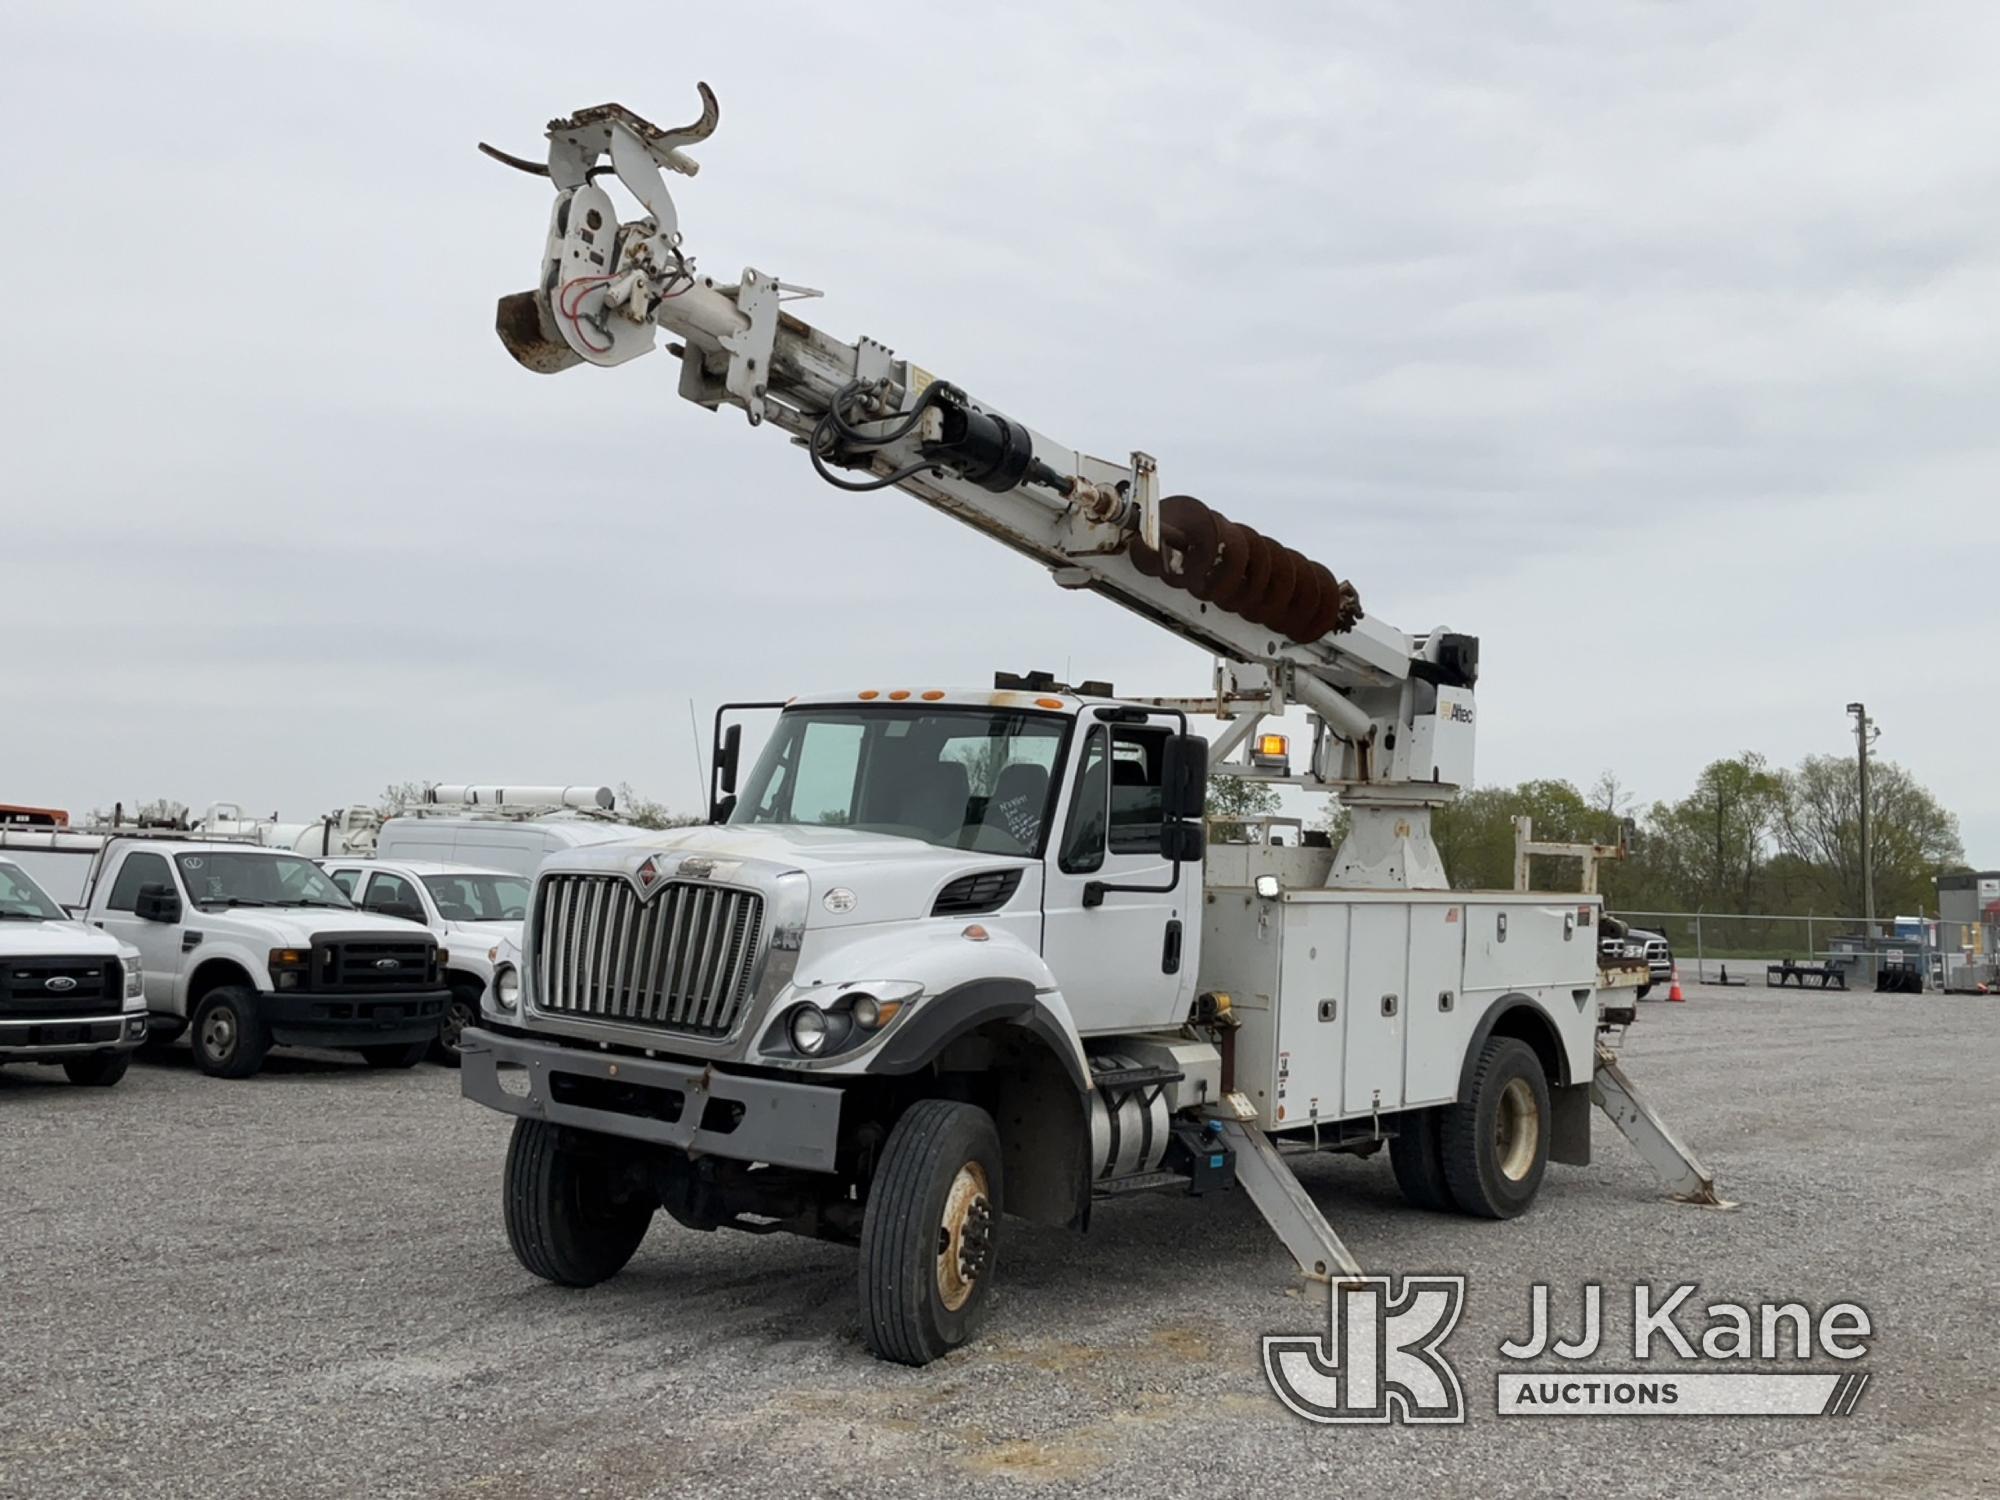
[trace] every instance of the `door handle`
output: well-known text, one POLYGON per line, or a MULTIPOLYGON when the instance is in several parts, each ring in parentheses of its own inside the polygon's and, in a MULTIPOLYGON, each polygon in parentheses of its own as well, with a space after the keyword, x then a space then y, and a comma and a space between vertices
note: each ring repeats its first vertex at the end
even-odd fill
POLYGON ((1181 966, 1183 926, 1179 918, 1173 918, 1167 922, 1163 947, 1162 972, 1169 975, 1177 974, 1181 966))

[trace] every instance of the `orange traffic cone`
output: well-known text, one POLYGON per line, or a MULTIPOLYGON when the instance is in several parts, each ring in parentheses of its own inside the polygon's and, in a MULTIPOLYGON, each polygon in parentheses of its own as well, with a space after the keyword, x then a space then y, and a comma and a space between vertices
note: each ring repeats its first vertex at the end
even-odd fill
POLYGON ((1667 999, 1671 1002, 1686 1002, 1679 977, 1677 964, 1672 970, 1671 987, 1667 999))

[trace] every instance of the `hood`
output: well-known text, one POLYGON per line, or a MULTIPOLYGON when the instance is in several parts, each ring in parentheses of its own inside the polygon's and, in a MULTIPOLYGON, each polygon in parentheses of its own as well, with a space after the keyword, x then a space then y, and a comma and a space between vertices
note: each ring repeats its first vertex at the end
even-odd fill
POLYGON ((0 957, 115 956, 133 950, 108 933, 83 923, 69 920, 27 921, 10 919, 0 922, 0 957))
POLYGON ((806 921, 813 927, 856 925, 928 916, 939 890, 952 879, 977 871, 1022 868, 1024 893, 1038 899, 1037 861, 1020 857, 938 847, 921 840, 846 828, 775 825, 707 825, 658 831, 652 838, 571 851, 550 859, 543 868, 634 873, 650 855, 699 856, 716 862, 706 877, 726 884, 732 880, 731 861, 752 861, 804 873, 811 887, 806 921), (827 904, 828 895, 838 890, 849 894, 835 899, 836 909, 827 904))
POLYGON ((268 935, 280 946, 307 946, 315 933, 376 934, 405 938, 435 939, 427 925, 359 909, 341 910, 318 907, 279 907, 189 908, 184 924, 219 933, 268 935))
POLYGON ((476 948, 481 952, 504 941, 518 943, 523 922, 517 921, 449 921, 445 923, 448 947, 461 945, 476 948))

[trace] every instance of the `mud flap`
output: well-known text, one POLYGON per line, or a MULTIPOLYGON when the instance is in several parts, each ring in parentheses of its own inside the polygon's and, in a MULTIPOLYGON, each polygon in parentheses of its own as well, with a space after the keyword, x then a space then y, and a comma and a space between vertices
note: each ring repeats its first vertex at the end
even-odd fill
POLYGON ((1591 1159, 1591 1089, 1588 1084, 1550 1087, 1552 1111, 1549 1160, 1566 1165, 1587 1166, 1591 1159))

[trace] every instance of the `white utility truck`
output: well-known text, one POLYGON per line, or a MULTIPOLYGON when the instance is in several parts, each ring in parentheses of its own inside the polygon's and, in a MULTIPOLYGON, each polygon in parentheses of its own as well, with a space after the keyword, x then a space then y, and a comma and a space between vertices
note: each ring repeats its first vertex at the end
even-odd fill
POLYGON ((358 911, 321 868, 304 856, 250 843, 125 836, 108 840, 88 881, 84 919, 139 950, 152 1035, 165 1042, 188 1029, 196 1064, 213 1076, 238 1079, 257 1073, 273 1044, 356 1050, 371 1067, 409 1067, 421 1061, 438 1036, 450 998, 442 977, 448 957, 425 928, 408 920, 358 911))
POLYGON ((425 787, 422 801, 402 807, 382 825, 374 851, 379 858, 430 860, 509 871, 530 877, 546 856, 560 851, 621 839, 641 831, 617 810, 615 796, 608 787, 438 784, 425 787))
POLYGON ((328 814, 314 823, 285 823, 273 818, 246 817, 238 803, 212 802, 198 821, 179 814, 170 822, 128 822, 121 806, 115 808, 111 821, 77 825, 0 822, 0 856, 14 860, 63 905, 81 904, 90 876, 108 841, 137 834, 243 843, 316 855, 365 855, 373 849, 380 815, 367 806, 350 806, 328 814))
POLYGON ((460 1036, 465 1028, 476 1023, 494 972, 493 950, 498 943, 517 944, 529 894, 529 878, 523 874, 420 860, 335 860, 319 861, 330 877, 361 910, 421 923, 431 931, 448 957, 443 977, 451 996, 444 1021, 430 1052, 432 1060, 448 1066, 458 1066, 460 1036))
POLYGON ((1446 628, 1412 636, 1370 616, 1326 567, 1187 496, 1159 496, 1154 460, 1102 461, 1047 437, 869 339, 842 343, 780 307, 804 292, 756 269, 724 282, 694 269, 660 170, 694 171, 681 149, 714 129, 715 100, 704 84, 701 120, 667 132, 612 104, 552 122, 546 166, 489 152, 553 180, 557 198, 535 289, 501 301, 500 338, 532 370, 624 364, 671 331, 682 396, 787 434, 837 487, 904 490, 1048 569, 1059 586, 1096 591, 1218 658, 1213 690, 1180 700, 1123 698, 1102 685, 1001 677, 989 691, 886 681, 788 701, 739 791, 740 725, 718 726, 712 825, 550 855, 537 874, 518 968, 497 976, 491 1020, 463 1036, 463 1092, 518 1117, 505 1169, 504 1221, 521 1264, 551 1282, 587 1286, 621 1269, 660 1207, 687 1226, 794 1231, 859 1245, 861 1327, 877 1355, 920 1365, 969 1337, 992 1285, 1004 1215, 1083 1228, 1100 1202, 1134 1190, 1245 1188, 1309 1276, 1359 1275, 1359 1266, 1287 1168, 1278 1147, 1369 1153, 1387 1142, 1397 1182, 1418 1207, 1506 1218, 1530 1206, 1549 1161, 1587 1162, 1594 1096, 1684 1196, 1713 1200, 1709 1177, 1640 1104, 1599 1039, 1597 896, 1451 890, 1430 835, 1430 815, 1471 776, 1477 641, 1446 628), (1203 846, 1206 767, 1289 706, 1309 710, 1315 733, 1302 784, 1341 795, 1353 828, 1339 849, 1203 846), (644 209, 624 223, 600 176, 609 169, 644 209), (1214 747, 1188 729, 1191 712, 1230 721, 1214 747))
POLYGON ((131 1051, 145 1041, 148 1026, 140 955, 134 947, 74 920, 13 861, 0 856, 0 1063, 26 1062, 61 1066, 71 1083, 104 1087, 115 1085, 126 1073, 131 1051))

